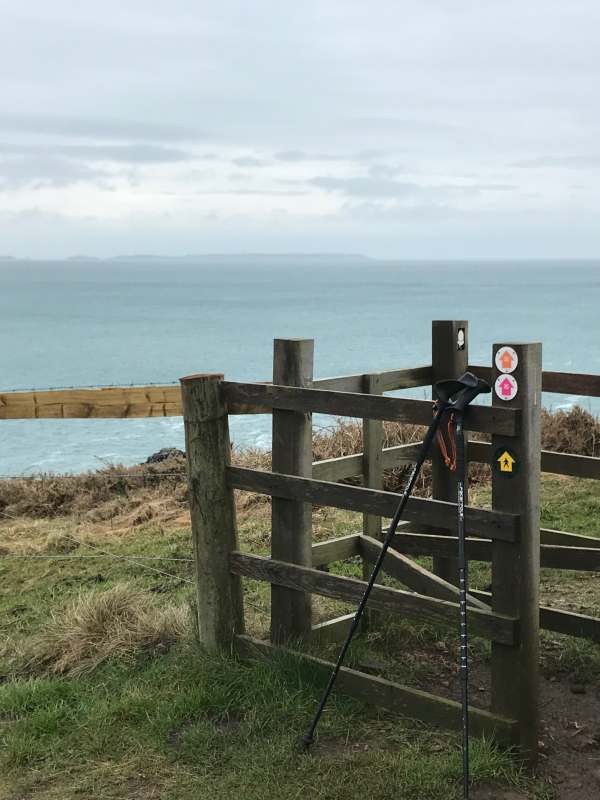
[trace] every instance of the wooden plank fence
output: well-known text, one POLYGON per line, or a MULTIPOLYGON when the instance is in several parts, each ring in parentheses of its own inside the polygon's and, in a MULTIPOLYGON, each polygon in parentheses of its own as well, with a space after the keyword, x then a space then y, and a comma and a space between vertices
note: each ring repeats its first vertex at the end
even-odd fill
MULTIPOLYGON (((193 539, 196 560, 199 628, 204 645, 214 648, 236 648, 242 655, 265 654, 298 639, 334 641, 347 632, 351 614, 312 625, 311 596, 316 594, 356 603, 364 589, 364 581, 322 571, 322 567, 353 557, 363 558, 365 574, 380 548, 381 521, 394 513, 399 497, 383 489, 383 471, 413 463, 421 443, 382 448, 384 420, 427 426, 433 417, 431 401, 386 396, 385 392, 427 386, 464 370, 468 363, 468 322, 434 321, 432 329, 432 365, 314 380, 312 340, 275 340, 272 382, 228 382, 220 375, 193 375, 182 379, 180 385, 0 392, 0 419, 130 418, 184 415, 193 539), (231 414, 272 414, 273 430, 273 470, 268 472, 231 465, 228 418, 231 414), (269 494, 273 502, 271 559, 239 552, 235 516, 234 489, 269 494), (312 413, 359 418, 363 425, 363 452, 312 463, 312 413), (265 581, 272 586, 271 642, 257 642, 244 634, 242 576, 265 581), (312 543, 311 506, 331 506, 363 513, 362 531, 325 542, 312 543), (361 486, 338 483, 359 476, 361 486)), ((466 448, 469 461, 491 464, 498 447, 508 447, 520 460, 521 471, 509 481, 494 471, 492 509, 466 507, 467 557, 492 564, 492 593, 471 591, 468 611, 474 633, 492 642, 492 708, 470 710, 475 730, 517 747, 531 766, 537 756, 537 652, 540 628, 600 641, 600 619, 539 604, 539 568, 600 571, 600 538, 540 528, 538 495, 540 471, 599 480, 600 458, 539 450, 540 391, 600 397, 600 376, 542 371, 540 345, 513 345, 520 358, 515 375, 520 387, 516 400, 469 408, 465 429, 492 435, 491 443, 469 439, 466 448)), ((390 612, 418 620, 456 626, 458 609, 454 570, 456 555, 454 481, 433 453, 433 499, 412 498, 384 567, 408 591, 377 585, 371 603, 377 614, 390 612), (418 566, 412 556, 434 556, 433 572, 418 566)), ((448 727, 457 727, 461 708, 452 701, 345 668, 341 672, 340 689, 360 698, 448 727)), ((490 366, 475 365, 468 368, 493 383, 498 373, 494 365, 495 344, 490 366)), ((313 658, 309 660, 325 673, 331 665, 313 658)))

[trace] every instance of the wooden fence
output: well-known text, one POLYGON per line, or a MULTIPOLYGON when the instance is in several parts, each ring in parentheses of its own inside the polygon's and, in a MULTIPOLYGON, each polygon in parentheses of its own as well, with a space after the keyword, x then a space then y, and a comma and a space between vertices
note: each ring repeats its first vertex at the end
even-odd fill
MULTIPOLYGON (((313 340, 275 340, 273 383, 227 382, 222 375, 194 375, 181 379, 181 386, 164 386, 0 393, 0 419, 83 418, 117 418, 184 415, 201 640, 207 647, 234 648, 244 655, 315 637, 333 640, 345 635, 351 615, 313 625, 311 596, 315 594, 357 603, 366 582, 323 571, 321 566, 360 555, 367 566, 375 560, 381 546, 381 520, 392 515, 399 497, 382 489, 384 470, 414 462, 419 443, 383 448, 383 420, 429 425, 433 409, 430 401, 385 396, 385 392, 425 386, 468 369, 493 382, 498 374, 492 350, 492 366, 468 365, 468 322, 441 321, 433 322, 431 366, 313 380, 313 340), (273 429, 272 472, 241 468, 230 463, 229 414, 271 413, 273 429), (270 559, 239 551, 233 490, 260 492, 272 496, 272 543, 270 559), (363 453, 312 463, 312 413, 363 419, 363 453), (271 642, 257 641, 245 635, 241 578, 247 577, 271 583, 271 642), (314 503, 363 513, 362 532, 316 544, 311 541, 311 508, 314 503), (361 486, 337 483, 361 475, 361 486)), ((539 528, 539 483, 540 471, 600 479, 600 458, 540 451, 541 390, 600 397, 600 376, 542 371, 540 344, 512 344, 518 356, 516 398, 507 402, 495 396, 492 406, 471 406, 464 428, 491 435, 491 442, 467 440, 467 459, 492 465, 499 450, 509 449, 519 465, 511 479, 492 469, 492 509, 466 508, 468 558, 492 563, 492 593, 470 592, 469 613, 472 632, 491 641, 492 696, 490 709, 471 708, 473 730, 518 747, 531 765, 536 761, 538 722, 538 652, 540 628, 600 641, 600 619, 539 605, 539 568, 600 570, 600 539, 573 533, 539 528)), ((401 530, 383 568, 410 591, 377 585, 372 595, 371 608, 399 613, 411 619, 456 626, 458 617, 456 580, 455 480, 433 451, 433 499, 411 498, 401 530), (423 569, 410 556, 433 555, 433 571, 423 569)), ((344 667, 339 682, 340 690, 412 716, 449 727, 459 727, 460 706, 453 701, 344 667)), ((326 673, 332 665, 301 655, 326 673)))

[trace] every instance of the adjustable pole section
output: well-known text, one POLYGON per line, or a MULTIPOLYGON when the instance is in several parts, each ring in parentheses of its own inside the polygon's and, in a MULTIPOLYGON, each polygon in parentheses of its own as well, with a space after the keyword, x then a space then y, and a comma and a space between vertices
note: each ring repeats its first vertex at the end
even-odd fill
POLYGON ((457 479, 457 528, 458 550, 459 594, 459 640, 462 713, 462 747, 463 769, 463 800, 469 800, 469 720, 468 716, 469 692, 467 610, 468 572, 468 563, 466 558, 464 509, 465 503, 465 448, 463 430, 463 411, 455 413, 455 423, 457 479))
POLYGON ((309 729, 303 738, 304 748, 308 749, 314 740, 314 734, 336 680, 337 676, 342 665, 347 651, 357 629, 365 607, 399 523, 418 476, 440 424, 442 418, 449 406, 448 401, 439 403, 438 409, 423 441, 399 505, 390 524, 383 542, 381 550, 371 573, 366 589, 358 607, 348 633, 326 687, 320 700, 319 705, 309 729))

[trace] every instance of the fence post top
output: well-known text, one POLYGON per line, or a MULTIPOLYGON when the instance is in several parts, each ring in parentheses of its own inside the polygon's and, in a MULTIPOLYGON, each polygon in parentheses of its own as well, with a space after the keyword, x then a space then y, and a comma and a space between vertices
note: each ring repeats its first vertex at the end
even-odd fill
POLYGON ((224 373, 199 373, 197 374, 193 374, 179 378, 181 383, 185 383, 197 381, 224 381, 224 373))
POLYGON ((275 337, 273 342, 285 342, 306 343, 314 343, 314 338, 294 337, 275 337))
POLYGON ((542 347, 542 343, 537 341, 529 342, 522 342, 510 340, 505 340, 501 342, 493 344, 493 348, 507 347, 508 346, 518 348, 529 348, 542 347))

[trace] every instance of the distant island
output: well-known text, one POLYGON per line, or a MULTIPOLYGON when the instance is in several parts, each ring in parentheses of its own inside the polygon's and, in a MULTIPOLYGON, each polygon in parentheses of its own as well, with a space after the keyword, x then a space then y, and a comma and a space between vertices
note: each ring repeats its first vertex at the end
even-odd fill
POLYGON ((109 263, 145 264, 149 262, 174 263, 220 262, 237 263, 262 261, 276 262, 305 260, 310 261, 338 261, 361 263, 379 260, 362 254, 348 253, 244 253, 234 254, 212 253, 210 254, 187 254, 176 256, 149 254, 124 254, 107 257, 100 257, 81 254, 72 255, 64 258, 50 258, 46 259, 32 258, 20 258, 8 255, 0 256, 0 261, 46 263, 92 263, 96 264, 109 263))

